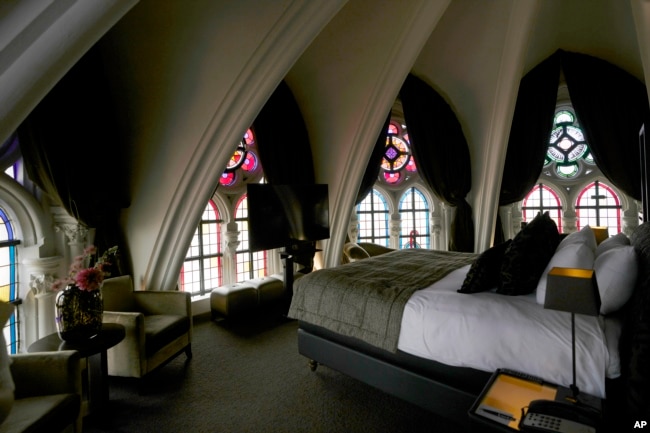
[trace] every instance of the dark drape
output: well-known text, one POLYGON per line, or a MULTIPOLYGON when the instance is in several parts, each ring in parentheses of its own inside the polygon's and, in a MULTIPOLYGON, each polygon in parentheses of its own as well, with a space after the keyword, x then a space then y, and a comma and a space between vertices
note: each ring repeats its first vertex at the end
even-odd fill
POLYGON ((390 112, 385 121, 376 141, 364 174, 355 202, 355 204, 359 204, 372 190, 374 185, 377 180, 381 167, 381 163, 385 152, 386 142, 391 115, 390 112))
POLYGON ((647 93, 645 85, 629 73, 605 61, 584 54, 565 52, 563 56, 562 65, 573 106, 596 163, 603 174, 614 185, 633 198, 640 200, 639 139, 639 129, 650 118, 647 93))
MULTIPOLYGON (((638 134, 642 124, 649 122, 650 112, 645 85, 627 72, 603 60, 586 55, 559 50, 522 78, 509 140, 499 205, 505 205, 522 200, 538 179, 547 149, 556 103, 560 71, 564 73, 572 104, 596 163, 606 178, 628 195, 640 200, 639 139, 638 134)), ((503 233, 498 217, 495 244, 503 240, 503 233)))
POLYGON ((501 206, 513 203, 523 199, 537 181, 542 170, 552 128, 560 76, 560 53, 556 53, 532 69, 521 81, 510 132, 499 200, 501 206))
POLYGON ((293 94, 287 84, 283 80, 275 90, 258 115, 254 122, 253 127, 257 142, 258 151, 267 182, 273 184, 313 184, 315 180, 312 153, 307 130, 301 113, 293 94))
POLYGON ((456 208, 456 215, 451 228, 450 250, 474 252, 474 227, 471 207, 465 198, 471 188, 471 166, 468 146, 460 124, 450 106, 436 91, 423 81, 410 73, 400 91, 400 95, 413 153, 418 166, 419 173, 440 199, 456 208))
MULTIPOLYGON (((556 52, 525 75, 520 83, 508 144, 499 200, 499 206, 504 206, 522 200, 525 196, 536 183, 542 170, 552 127, 559 83, 561 63, 561 52, 556 52)), ((499 244, 505 240, 498 211, 494 243, 499 244)))
POLYGON ((119 111, 114 101, 109 81, 99 52, 94 49, 88 52, 57 84, 19 127, 18 134, 21 151, 29 178, 69 213, 87 226, 96 228, 95 244, 101 252, 114 245, 119 245, 123 262, 119 265, 125 272, 129 271, 126 246, 119 222, 121 210, 130 204, 128 181, 130 174, 127 168, 127 146, 122 122, 118 115, 119 111))

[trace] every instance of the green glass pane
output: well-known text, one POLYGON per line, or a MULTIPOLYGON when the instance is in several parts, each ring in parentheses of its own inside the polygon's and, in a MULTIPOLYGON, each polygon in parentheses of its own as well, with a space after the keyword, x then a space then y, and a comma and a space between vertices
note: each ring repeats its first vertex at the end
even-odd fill
POLYGON ((558 165, 556 168, 556 172, 558 176, 566 178, 570 178, 575 176, 578 172, 578 168, 577 164, 571 164, 569 165, 558 165))

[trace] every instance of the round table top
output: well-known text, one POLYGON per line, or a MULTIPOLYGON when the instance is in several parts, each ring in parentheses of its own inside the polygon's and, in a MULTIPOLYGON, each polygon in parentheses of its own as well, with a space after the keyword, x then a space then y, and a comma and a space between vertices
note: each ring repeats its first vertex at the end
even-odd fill
POLYGON ((88 357, 106 350, 116 345, 124 339, 125 335, 125 329, 123 325, 111 323, 103 323, 100 333, 93 337, 85 341, 79 342, 72 342, 62 341, 57 333, 51 334, 36 341, 29 346, 27 351, 31 353, 35 352, 59 351, 68 350, 74 350, 78 351, 81 357, 88 357))

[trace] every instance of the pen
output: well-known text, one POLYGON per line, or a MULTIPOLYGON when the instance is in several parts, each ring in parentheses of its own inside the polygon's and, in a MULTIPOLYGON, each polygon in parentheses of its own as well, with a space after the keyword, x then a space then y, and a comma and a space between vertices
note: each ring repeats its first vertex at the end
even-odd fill
POLYGON ((511 421, 515 421, 517 419, 508 414, 502 413, 497 411, 486 409, 481 409, 486 413, 511 421))

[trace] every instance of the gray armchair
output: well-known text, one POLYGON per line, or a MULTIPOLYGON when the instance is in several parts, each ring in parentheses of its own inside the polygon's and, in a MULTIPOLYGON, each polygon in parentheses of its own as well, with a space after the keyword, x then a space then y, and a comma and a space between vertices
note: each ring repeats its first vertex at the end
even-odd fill
POLYGON ((188 293, 173 291, 134 291, 132 278, 128 275, 105 279, 101 291, 104 304, 103 321, 107 323, 118 323, 125 327, 126 336, 122 342, 107 351, 108 375, 141 378, 183 352, 191 360, 192 318, 190 297, 188 293))
POLYGON ((7 417, 0 425, 0 433, 9 432, 50 432, 71 431, 78 433, 82 432, 81 400, 82 392, 81 366, 77 351, 62 351, 60 352, 41 352, 12 355, 10 367, 11 374, 15 387, 15 399, 7 417))

